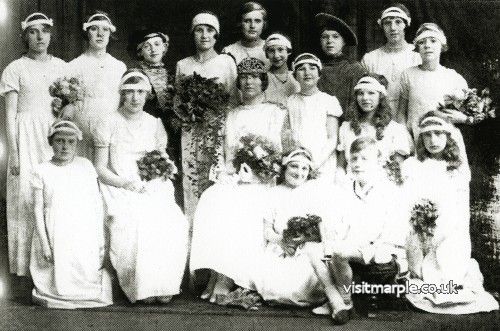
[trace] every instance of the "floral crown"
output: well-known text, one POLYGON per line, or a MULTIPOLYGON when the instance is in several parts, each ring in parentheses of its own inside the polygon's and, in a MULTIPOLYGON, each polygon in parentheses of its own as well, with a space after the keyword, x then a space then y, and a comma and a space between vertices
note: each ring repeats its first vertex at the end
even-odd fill
POLYGON ((260 74, 265 73, 267 72, 265 64, 260 60, 256 58, 249 57, 244 59, 238 64, 237 69, 237 73, 240 74, 248 74, 246 73, 255 74, 260 74))

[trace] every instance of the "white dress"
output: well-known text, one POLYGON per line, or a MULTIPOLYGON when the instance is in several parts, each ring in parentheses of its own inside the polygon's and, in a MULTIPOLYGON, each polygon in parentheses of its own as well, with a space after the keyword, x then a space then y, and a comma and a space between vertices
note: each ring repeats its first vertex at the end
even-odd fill
POLYGON ((495 300, 483 287, 483 278, 477 262, 471 258, 471 247, 469 230, 468 185, 470 179, 463 167, 452 171, 447 171, 445 161, 426 160, 421 162, 411 157, 403 164, 404 173, 407 178, 406 187, 406 194, 409 198, 409 210, 422 198, 429 199, 437 204, 438 214, 434 236, 427 243, 422 243, 415 232, 411 230, 408 238, 407 249, 418 257, 409 260, 410 264, 410 270, 415 270, 420 274, 409 281, 417 286, 424 284, 434 284, 439 288, 447 285, 451 281, 456 285, 463 286, 455 293, 411 293, 406 295, 407 299, 417 308, 433 313, 450 314, 464 314, 496 310, 500 307, 495 300), (421 247, 427 247, 428 252, 424 253, 421 247))
MULTIPOLYGON (((287 120, 291 131, 292 141, 295 146, 300 146, 307 149, 311 152, 314 162, 318 162, 318 158, 323 157, 323 150, 328 143, 327 120, 327 116, 340 117, 343 113, 339 102, 337 98, 324 92, 319 91, 312 95, 308 96, 298 93, 292 95, 287 99, 288 116, 287 120)), ((319 172, 322 177, 334 177, 336 166, 335 158, 331 157, 318 167, 319 172)))
POLYGON ((264 93, 265 95, 266 101, 286 105, 287 101, 287 98, 291 95, 300 91, 300 86, 294 77, 292 72, 289 71, 285 82, 280 81, 274 73, 268 72, 268 77, 269 83, 267 88, 264 93))
POLYGON ((78 155, 86 157, 93 162, 94 160, 94 139, 96 127, 101 121, 104 118, 118 108, 120 95, 119 92, 119 83, 123 74, 127 69, 125 64, 112 56, 108 53, 101 59, 83 53, 69 63, 68 75, 79 77, 82 81, 85 87, 85 91, 83 105, 83 109, 77 112, 74 120, 83 133, 83 141, 79 144, 78 155))
POLYGON ((395 51, 391 51, 388 47, 384 46, 367 53, 363 57, 361 63, 366 70, 370 73, 374 73, 385 76, 389 83, 387 91, 387 99, 393 112, 393 119, 398 109, 399 96, 401 73, 406 69, 410 67, 416 66, 421 64, 421 59, 420 54, 414 51, 414 45, 406 43, 401 50, 395 51))
MULTIPOLYGON (((190 262, 190 268, 191 272, 201 269, 210 269, 225 275, 234 280, 237 285, 247 288, 255 288, 253 274, 264 246, 263 233, 263 217, 266 213, 269 190, 269 185, 261 184, 215 184, 206 190, 200 198, 193 221, 193 235, 190 262)), ((228 115, 226 121, 225 150, 225 159, 229 174, 235 172, 232 162, 241 136, 250 133, 263 136, 281 148, 281 129, 283 125, 284 111, 278 106, 268 103, 263 103, 258 105, 246 106, 242 105, 231 111, 228 115)))
POLYGON ((222 53, 230 55, 234 58, 235 63, 238 64, 244 59, 249 57, 256 58, 262 61, 266 65, 266 69, 270 67, 270 63, 266 56, 264 51, 264 47, 265 41, 263 40, 257 45, 251 48, 243 46, 240 40, 223 48, 222 53))
POLYGON ((29 263, 30 249, 33 226, 31 178, 33 167, 51 158, 53 153, 48 143, 47 136, 54 119, 51 107, 52 98, 49 93, 49 86, 58 78, 64 75, 67 64, 61 59, 51 56, 47 62, 41 62, 24 56, 9 64, 5 69, 1 77, 0 95, 5 96, 8 92, 15 91, 18 95, 17 114, 15 119, 16 135, 18 145, 20 176, 13 176, 10 172, 10 161, 8 162, 7 183, 7 225, 10 272, 22 276, 29 275, 29 263))
MULTIPOLYGON (((174 295, 179 293, 186 262, 188 239, 188 224, 180 209, 175 203, 173 186, 170 180, 156 179, 146 183, 146 192, 138 193, 101 183, 101 189, 109 217, 110 247, 111 262, 116 270, 121 287, 131 302, 154 296, 174 295)), ((108 117, 103 124, 99 126, 96 136, 96 147, 109 147, 111 153, 110 162, 110 169, 121 177, 131 180, 140 180, 136 162, 148 151, 166 149, 166 133, 160 120, 142 112, 142 117, 136 121, 127 120, 121 113, 115 112, 108 117)))
POLYGON ((53 251, 53 262, 47 262, 44 258, 40 239, 36 230, 34 233, 31 254, 30 270, 35 287, 32 294, 35 303, 51 308, 67 309, 100 307, 112 304, 111 281, 110 276, 102 266, 104 254, 104 221, 102 201, 97 182, 97 173, 89 160, 77 156, 70 164, 63 166, 58 166, 49 161, 41 164, 35 168, 32 182, 34 190, 41 190, 43 195, 45 228, 53 251))

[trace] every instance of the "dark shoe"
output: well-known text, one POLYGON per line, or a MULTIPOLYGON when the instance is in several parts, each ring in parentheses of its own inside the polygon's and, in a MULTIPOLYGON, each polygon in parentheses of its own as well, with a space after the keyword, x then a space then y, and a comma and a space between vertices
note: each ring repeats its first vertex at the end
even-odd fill
POLYGON ((332 314, 332 318, 333 324, 338 325, 342 325, 347 323, 352 317, 353 310, 352 308, 350 309, 344 309, 332 314))

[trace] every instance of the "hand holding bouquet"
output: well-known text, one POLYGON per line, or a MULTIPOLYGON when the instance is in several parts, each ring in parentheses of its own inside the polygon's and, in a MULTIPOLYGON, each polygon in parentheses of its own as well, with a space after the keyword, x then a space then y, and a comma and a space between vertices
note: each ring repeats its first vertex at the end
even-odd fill
POLYGON ((433 237, 436 226, 436 221, 439 216, 437 207, 436 203, 435 203, 427 199, 423 199, 416 203, 411 212, 410 223, 414 231, 419 237, 422 243, 426 246, 427 241, 433 237))
POLYGON ((154 150, 150 152, 146 152, 144 156, 137 161, 138 169, 141 180, 150 181, 154 179, 159 178, 164 180, 171 179, 177 173, 177 169, 174 163, 168 156, 168 155, 157 150, 154 150))
POLYGON ((476 124, 488 118, 496 118, 496 110, 492 105, 493 101, 490 96, 490 90, 487 88, 483 89, 478 95, 478 89, 472 88, 474 89, 468 89, 458 90, 451 94, 444 96, 444 103, 440 104, 439 109, 445 113, 450 112, 457 111, 468 117, 466 121, 470 124, 476 124))
MULTIPOLYGON (((61 118, 66 114, 63 114, 62 110, 65 106, 70 105, 74 105, 78 101, 83 101, 84 95, 84 87, 82 82, 78 78, 74 77, 69 78, 65 77, 59 78, 49 87, 49 93, 53 98, 51 106, 55 117, 61 118)), ((70 116, 72 119, 73 114, 70 116)))
POLYGON ((305 217, 301 216, 293 217, 288 220, 287 227, 283 232, 283 237, 282 241, 284 246, 290 247, 294 247, 295 249, 300 245, 307 242, 321 242, 321 235, 319 225, 321 221, 321 217, 314 215, 307 214, 305 217))

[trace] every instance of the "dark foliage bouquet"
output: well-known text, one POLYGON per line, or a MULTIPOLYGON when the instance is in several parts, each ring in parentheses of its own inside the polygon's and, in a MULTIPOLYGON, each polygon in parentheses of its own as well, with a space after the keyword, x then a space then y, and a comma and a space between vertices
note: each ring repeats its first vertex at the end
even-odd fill
POLYGON ((51 105, 54 116, 58 118, 62 116, 61 109, 68 104, 72 104, 78 101, 82 101, 84 97, 84 87, 82 82, 78 78, 74 77, 67 78, 66 76, 62 78, 58 78, 49 88, 49 93, 53 98, 51 105))
POLYGON ((436 221, 439 216, 437 207, 436 203, 430 200, 426 199, 422 199, 415 204, 411 212, 410 223, 416 233, 422 237, 426 238, 434 236, 434 231, 436 227, 436 221))
POLYGON ((301 216, 292 217, 288 220, 287 227, 283 232, 283 240, 288 243, 292 242, 300 238, 302 243, 307 242, 321 242, 321 236, 319 226, 322 220, 320 216, 307 214, 305 217, 301 216))
POLYGON ((137 164, 139 173, 141 180, 150 181, 154 179, 159 178, 164 180, 171 179, 177 173, 177 169, 174 163, 168 156, 166 153, 162 153, 158 150, 154 150, 149 152, 146 152, 144 156, 137 160, 137 164))
POLYGON ((440 104, 439 109, 450 109, 457 110, 473 118, 473 124, 479 123, 489 118, 496 118, 496 109, 492 106, 493 101, 491 97, 489 88, 485 88, 479 94, 477 89, 473 88, 474 89, 468 89, 458 90, 451 94, 445 95, 443 104, 440 104))
POLYGON ((233 161, 233 164, 236 169, 240 169, 241 165, 244 164, 248 165, 256 176, 263 181, 269 181, 280 174, 281 168, 281 160, 282 156, 278 148, 264 137, 252 134, 248 134, 240 138, 240 142, 233 161))
POLYGON ((383 166, 386 171, 388 178, 393 182, 398 185, 402 185, 404 181, 402 177, 401 164, 405 159, 406 158, 397 152, 393 152, 388 158, 383 166))

